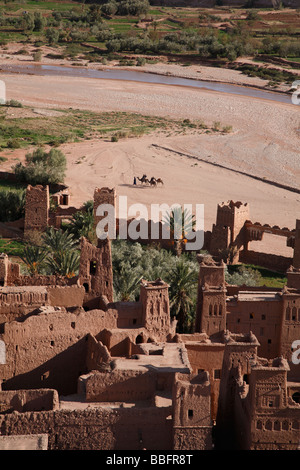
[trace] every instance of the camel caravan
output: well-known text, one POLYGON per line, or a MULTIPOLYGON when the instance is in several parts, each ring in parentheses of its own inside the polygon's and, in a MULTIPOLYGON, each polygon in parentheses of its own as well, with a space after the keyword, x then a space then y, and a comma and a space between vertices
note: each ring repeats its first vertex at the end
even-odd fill
POLYGON ((159 184, 164 185, 163 180, 160 178, 151 177, 151 179, 149 179, 148 180, 147 175, 143 174, 142 178, 136 177, 134 177, 134 185, 136 185, 136 180, 139 180, 142 185, 148 185, 154 187, 158 186, 159 184))

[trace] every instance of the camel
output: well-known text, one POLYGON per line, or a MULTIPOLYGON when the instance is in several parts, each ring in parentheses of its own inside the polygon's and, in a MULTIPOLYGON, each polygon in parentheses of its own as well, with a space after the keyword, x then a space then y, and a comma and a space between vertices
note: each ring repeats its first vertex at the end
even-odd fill
POLYGON ((155 178, 153 177, 152 177, 149 182, 150 186, 156 186, 157 184, 157 182, 155 178))
POLYGON ((156 181, 157 184, 159 184, 159 183, 163 185, 164 185, 163 180, 161 178, 157 178, 156 181))
POLYGON ((144 174, 142 177, 142 178, 137 177, 137 178, 142 184, 147 182, 148 180, 147 179, 147 175, 144 174))

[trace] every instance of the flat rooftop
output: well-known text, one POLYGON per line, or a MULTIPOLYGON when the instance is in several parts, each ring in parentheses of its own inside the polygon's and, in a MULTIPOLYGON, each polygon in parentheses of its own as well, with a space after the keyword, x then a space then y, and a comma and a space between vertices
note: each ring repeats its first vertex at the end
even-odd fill
POLYGON ((281 300, 281 296, 276 292, 267 292, 261 291, 257 292, 249 291, 241 291, 236 295, 238 296, 229 297, 230 300, 236 300, 242 302, 251 302, 255 301, 259 302, 264 301, 279 301, 281 300))
POLYGON ((149 369, 166 372, 173 372, 190 373, 191 368, 185 346, 181 343, 159 343, 154 345, 150 343, 140 345, 142 349, 143 353, 139 354, 135 354, 130 358, 126 358, 120 357, 114 358, 115 368, 117 370, 126 370, 149 371, 149 369))
POLYGON ((30 293, 38 293, 47 294, 47 287, 43 286, 6 286, 4 287, 0 287, 0 294, 11 294, 30 293))

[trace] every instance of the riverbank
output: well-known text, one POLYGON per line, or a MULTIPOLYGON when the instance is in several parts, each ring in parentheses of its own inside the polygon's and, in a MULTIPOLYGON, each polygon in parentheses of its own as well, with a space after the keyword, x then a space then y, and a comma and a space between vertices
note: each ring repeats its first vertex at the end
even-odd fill
MULTIPOLYGON (((33 60, 34 53, 37 48, 32 44, 27 44, 25 49, 18 43, 11 43, 0 49, 0 64, 5 66, 10 65, 10 66, 23 64, 64 66, 76 68, 81 67, 92 70, 125 70, 136 71, 188 79, 243 86, 276 92, 280 92, 287 93, 290 89, 291 83, 283 83, 275 85, 270 85, 269 80, 265 80, 258 77, 246 75, 240 71, 224 67, 217 67, 199 64, 195 65, 191 64, 187 65, 171 62, 164 56, 148 57, 153 63, 146 63, 140 66, 136 66, 120 65, 119 60, 109 60, 104 64, 100 62, 91 62, 80 58, 73 59, 63 58, 62 50, 58 47, 43 46, 41 49, 42 53, 42 58, 38 63, 33 60)), ((237 60, 238 65, 247 64, 256 64, 251 58, 246 57, 237 60)), ((264 63, 264 68, 274 68, 274 65, 264 63)), ((137 56, 131 57, 129 54, 127 63, 132 59, 136 59, 137 56)), ((293 70, 300 75, 300 65, 298 70, 293 70)), ((276 66, 279 70, 284 68, 276 66)))

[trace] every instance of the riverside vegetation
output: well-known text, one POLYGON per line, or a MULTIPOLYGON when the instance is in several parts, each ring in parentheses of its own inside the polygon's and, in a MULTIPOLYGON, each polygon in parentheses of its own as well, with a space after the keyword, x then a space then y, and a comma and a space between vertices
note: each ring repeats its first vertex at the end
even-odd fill
POLYGON ((140 65, 157 60, 157 56, 164 56, 168 60, 180 62, 186 65, 202 60, 211 61, 213 65, 234 67, 244 73, 268 79, 272 83, 293 82, 298 76, 293 70, 300 61, 299 28, 300 11, 279 8, 275 10, 247 8, 240 9, 218 6, 211 8, 188 8, 154 7, 146 0, 98 1, 82 2, 61 1, 53 2, 24 0, 22 3, 6 0, 0 3, 0 40, 3 50, 11 43, 21 43, 17 54, 29 54, 26 46, 30 44, 36 46, 32 53, 33 60, 39 61, 43 58, 70 59, 75 66, 80 59, 107 64, 111 60, 119 60, 121 65, 140 65), (256 63, 247 66, 243 66, 235 60, 244 57, 252 58, 256 63), (286 59, 287 63, 265 67, 265 60, 286 59), (55 52, 43 54, 44 46, 55 46, 55 52))

